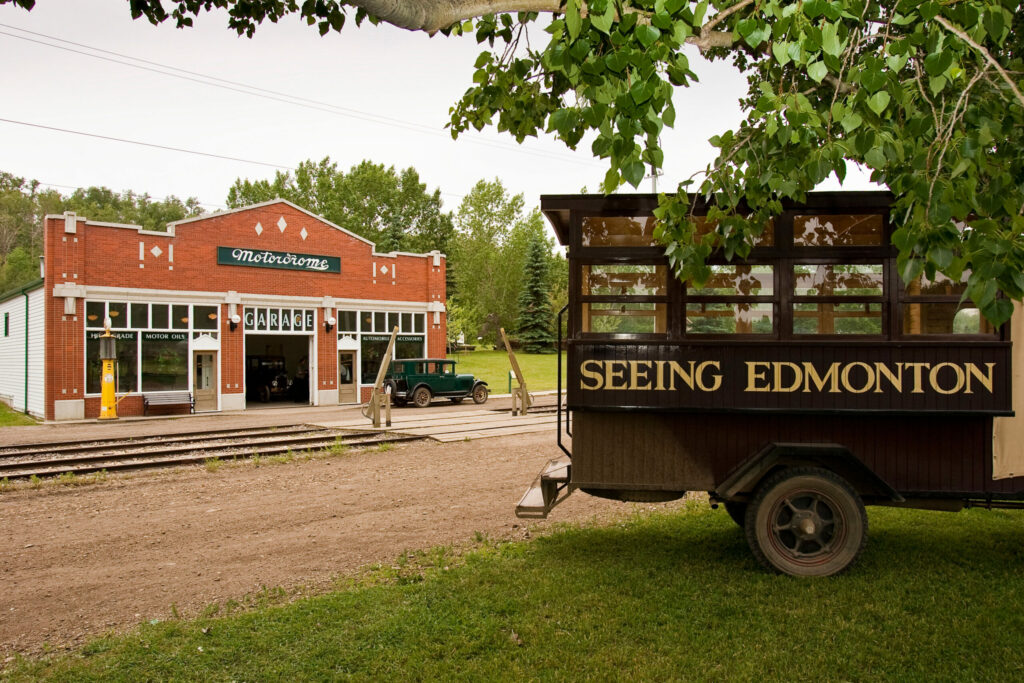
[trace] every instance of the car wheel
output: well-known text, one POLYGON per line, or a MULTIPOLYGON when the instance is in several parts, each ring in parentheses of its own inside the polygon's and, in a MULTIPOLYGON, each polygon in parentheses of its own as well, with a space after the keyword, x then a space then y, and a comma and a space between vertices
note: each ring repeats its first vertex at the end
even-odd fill
POLYGON ((473 402, 478 405, 486 403, 489 393, 487 388, 484 384, 479 384, 473 389, 472 396, 473 402))
POLYGON ((761 563, 773 571, 804 577, 833 575, 843 571, 853 564, 866 544, 867 516, 861 498, 845 480, 830 470, 807 467, 787 468, 768 478, 758 490, 746 513, 745 533, 752 552, 761 563))
POLYGON ((423 408, 428 406, 431 401, 431 391, 425 387, 418 387, 413 394, 413 401, 417 407, 423 408))

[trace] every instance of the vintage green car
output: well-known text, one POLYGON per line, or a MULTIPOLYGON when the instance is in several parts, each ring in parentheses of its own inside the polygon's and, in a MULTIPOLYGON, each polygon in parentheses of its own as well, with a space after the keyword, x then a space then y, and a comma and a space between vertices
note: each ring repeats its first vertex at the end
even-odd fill
POLYGON ((454 403, 460 403, 469 396, 476 404, 486 403, 489 392, 487 383, 469 374, 457 374, 455 370, 456 361, 441 359, 399 359, 392 362, 390 370, 385 380, 385 391, 390 391, 394 405, 403 406, 411 401, 418 407, 426 407, 434 397, 447 398, 454 403))

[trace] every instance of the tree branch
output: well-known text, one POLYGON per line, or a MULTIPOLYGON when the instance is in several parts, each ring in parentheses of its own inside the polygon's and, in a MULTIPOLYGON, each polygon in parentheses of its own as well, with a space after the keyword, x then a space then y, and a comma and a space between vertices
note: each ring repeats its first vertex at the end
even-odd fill
POLYGON ((1010 76, 995 59, 988 50, 976 42, 964 31, 950 22, 941 15, 936 15, 935 21, 976 50, 988 61, 1000 75, 1010 88, 1014 94, 1019 104, 1024 108, 1024 96, 1010 76))

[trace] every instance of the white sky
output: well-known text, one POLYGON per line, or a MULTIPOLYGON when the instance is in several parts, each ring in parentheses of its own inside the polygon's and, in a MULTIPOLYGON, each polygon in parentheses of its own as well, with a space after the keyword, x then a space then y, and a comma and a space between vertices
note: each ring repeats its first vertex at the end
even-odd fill
MULTIPOLYGON (((133 21, 124 0, 40 0, 30 13, 5 4, 0 12, 0 118, 292 167, 304 159, 328 156, 344 171, 364 159, 400 168, 414 166, 430 191, 440 187, 447 209, 455 210, 464 194, 480 179, 499 177, 510 191, 524 194, 528 207, 537 205, 541 194, 596 192, 607 167, 591 156, 586 142, 575 154, 553 139, 532 140, 519 147, 511 137, 491 131, 467 134, 453 142, 444 127, 449 109, 470 84, 476 55, 483 49, 471 38, 430 37, 385 26, 348 27, 324 37, 296 17, 260 27, 252 39, 235 36, 221 13, 201 15, 192 29, 177 30, 170 22, 157 28, 143 20, 133 21), (350 113, 335 113, 268 99, 85 56, 98 52, 25 31, 343 108, 350 113)), ((208 211, 223 208, 228 189, 237 177, 271 178, 275 168, 96 139, 0 121, 0 170, 39 180, 63 191, 93 185, 165 196, 198 197, 208 211)), ((702 83, 676 93, 677 125, 662 136, 666 167, 658 189, 668 189, 701 169, 715 156, 707 138, 741 122, 737 101, 745 83, 724 64, 708 64, 695 55, 690 57, 702 83)), ((870 189, 866 176, 851 172, 846 189, 870 189)), ((548 37, 537 30, 534 41, 548 37)), ((650 192, 649 180, 638 189, 650 192)), ((102 54, 122 62, 133 60, 102 54)))

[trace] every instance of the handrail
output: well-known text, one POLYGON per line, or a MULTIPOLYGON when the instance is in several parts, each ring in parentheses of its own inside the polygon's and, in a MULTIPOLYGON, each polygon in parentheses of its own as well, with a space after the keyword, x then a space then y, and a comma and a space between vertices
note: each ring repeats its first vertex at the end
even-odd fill
MULTIPOLYGON (((568 307, 568 303, 560 309, 557 318, 557 383, 556 381, 557 393, 556 401, 557 409, 557 443, 560 449, 571 459, 572 453, 562 444, 562 325, 563 317, 568 307)), ((567 410, 566 421, 568 425, 568 412, 567 410)), ((571 431, 569 435, 571 438, 571 431)))

